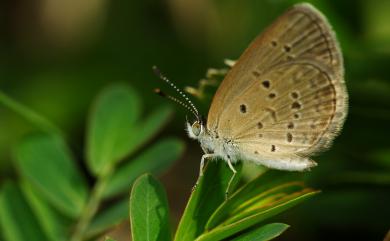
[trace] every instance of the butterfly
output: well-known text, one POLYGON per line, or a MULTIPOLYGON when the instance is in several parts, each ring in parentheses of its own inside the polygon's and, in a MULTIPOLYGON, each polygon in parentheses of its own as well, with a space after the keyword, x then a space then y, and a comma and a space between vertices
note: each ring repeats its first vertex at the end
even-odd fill
POLYGON ((274 169, 293 171, 302 171, 318 165, 309 157, 328 148, 341 129, 347 115, 348 96, 344 80, 343 58, 335 34, 324 15, 311 5, 306 3, 295 5, 289 9, 252 42, 227 74, 214 95, 208 115, 207 120, 202 119, 192 102, 173 84, 163 76, 186 100, 187 104, 177 99, 171 98, 185 106, 194 113, 196 119, 193 123, 187 122, 186 127, 189 137, 199 141, 204 152, 200 165, 200 175, 202 175, 205 159, 222 158, 236 174, 233 164, 240 160, 253 162, 274 169))

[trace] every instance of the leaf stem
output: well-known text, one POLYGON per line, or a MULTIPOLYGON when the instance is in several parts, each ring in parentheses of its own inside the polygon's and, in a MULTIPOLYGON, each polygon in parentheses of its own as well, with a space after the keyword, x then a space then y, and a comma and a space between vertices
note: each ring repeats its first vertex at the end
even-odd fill
POLYGON ((103 197, 104 190, 112 173, 113 168, 107 168, 99 177, 97 181, 92 190, 92 192, 89 200, 81 215, 80 219, 76 225, 75 230, 71 237, 70 241, 83 241, 85 233, 92 219, 96 213, 99 207, 101 201, 103 197))
POLYGON ((0 89, 0 104, 2 104, 31 123, 44 131, 51 133, 60 134, 62 133, 61 130, 52 123, 47 119, 37 113, 26 106, 18 102, 10 97, 2 91, 0 89))

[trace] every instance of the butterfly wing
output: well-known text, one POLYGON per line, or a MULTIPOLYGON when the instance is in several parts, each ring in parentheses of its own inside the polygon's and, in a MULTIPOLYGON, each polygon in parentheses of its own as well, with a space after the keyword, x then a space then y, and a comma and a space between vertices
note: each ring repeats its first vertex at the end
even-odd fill
POLYGON ((252 155, 256 152, 274 158, 278 156, 306 156, 321 150, 331 143, 344 121, 347 110, 347 96, 343 75, 343 65, 342 56, 335 36, 325 17, 318 11, 308 4, 300 4, 293 7, 280 17, 262 34, 254 40, 227 75, 216 92, 209 111, 207 127, 211 131, 217 132, 219 136, 231 139, 238 145, 242 153, 252 155))

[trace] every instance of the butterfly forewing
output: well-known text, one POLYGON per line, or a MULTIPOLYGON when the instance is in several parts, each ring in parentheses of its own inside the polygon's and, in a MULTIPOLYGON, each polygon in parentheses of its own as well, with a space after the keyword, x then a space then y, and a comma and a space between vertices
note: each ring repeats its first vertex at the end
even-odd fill
POLYGON ((207 126, 209 130, 216 132, 221 136, 233 140, 247 156, 259 153, 263 155, 291 159, 311 154, 320 150, 329 145, 342 125, 346 116, 347 96, 343 78, 343 62, 336 38, 325 18, 319 12, 309 5, 301 4, 293 7, 280 17, 261 35, 255 40, 243 54, 221 84, 213 100, 209 113, 207 126))

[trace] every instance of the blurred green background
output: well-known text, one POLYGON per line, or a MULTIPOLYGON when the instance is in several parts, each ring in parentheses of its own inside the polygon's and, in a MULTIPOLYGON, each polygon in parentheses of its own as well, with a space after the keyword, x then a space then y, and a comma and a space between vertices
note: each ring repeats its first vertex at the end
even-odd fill
MULTIPOLYGON (((179 86, 196 85, 209 67, 224 68, 223 58, 236 59, 254 37, 287 8, 298 1, 284 0, 146 0, 142 1, 108 0, 4 1, 0 2, 0 89, 9 95, 47 117, 63 129, 74 152, 82 159, 82 153, 87 110, 93 98, 102 87, 112 82, 128 82, 141 93, 148 109, 164 101, 152 93, 154 87, 167 88, 151 71, 152 65, 157 65, 179 86)), ((382 240, 390 227, 390 126, 390 75, 388 67, 390 63, 390 1, 375 0, 367 1, 321 1, 309 1, 326 15, 336 31, 345 58, 346 80, 350 96, 349 114, 342 133, 330 150, 314 159, 320 163, 313 171, 306 174, 309 184, 323 190, 321 195, 276 219, 293 226, 278 240, 382 240)), ((175 116, 161 135, 170 134, 181 136, 188 142, 187 154, 162 178, 167 188, 171 208, 175 218, 179 218, 197 175, 201 153, 199 145, 186 139, 184 130, 185 112, 179 106, 175 116)), ((35 128, 16 115, 0 105, 0 182, 17 176, 12 165, 11 148, 21 136, 35 128)), ((202 111, 206 116, 208 103, 197 103, 203 107, 202 111)))

